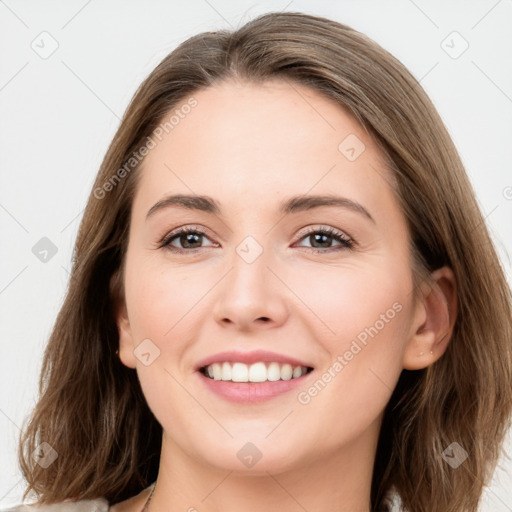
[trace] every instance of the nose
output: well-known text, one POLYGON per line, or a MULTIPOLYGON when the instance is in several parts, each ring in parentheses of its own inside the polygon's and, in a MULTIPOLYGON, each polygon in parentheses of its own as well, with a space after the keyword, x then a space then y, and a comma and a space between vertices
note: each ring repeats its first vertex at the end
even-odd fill
POLYGON ((233 258, 231 269, 219 284, 219 288, 214 307, 214 318, 221 326, 235 329, 239 331, 246 331, 275 328, 283 324, 288 316, 287 299, 287 288, 280 279, 276 276, 277 272, 264 251, 255 261, 249 263, 236 253, 233 258))

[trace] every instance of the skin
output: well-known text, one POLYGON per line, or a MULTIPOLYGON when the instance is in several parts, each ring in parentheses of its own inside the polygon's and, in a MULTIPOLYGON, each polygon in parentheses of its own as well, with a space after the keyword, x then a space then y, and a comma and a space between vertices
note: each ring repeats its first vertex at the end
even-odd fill
MULTIPOLYGON (((392 179, 374 142, 348 111, 308 87, 274 80, 260 84, 226 81, 193 94, 199 104, 146 156, 134 202, 124 278, 125 302, 118 310, 119 354, 124 365, 137 371, 148 404, 164 430, 159 474, 149 510, 218 512, 329 511, 364 512, 369 510, 371 477, 383 412, 403 368, 419 370, 435 362, 445 352, 453 327, 455 312, 455 283, 452 271, 445 267, 434 272, 435 286, 421 285, 421 300, 414 300, 412 264, 406 221, 390 184, 392 179), (259 404, 233 404, 211 393, 199 379, 193 365, 207 356, 235 348, 246 350, 261 348, 293 356, 310 363, 316 376, 304 387, 259 404), (298 402, 297 392, 306 390, 348 350, 352 341, 397 302, 402 308, 346 365, 308 404, 298 402), (335 193, 363 205, 376 221, 348 208, 327 206, 283 216, 277 211, 280 202, 292 196, 335 193), (156 212, 146 220, 148 209, 170 193, 209 195, 223 208, 221 216, 172 206, 156 212), (197 251, 180 254, 157 246, 160 239, 183 225, 203 229, 207 234, 197 240, 178 236, 172 243, 175 248, 200 247, 197 251), (325 226, 340 231, 357 242, 350 250, 331 237, 321 245, 305 229, 325 226), (337 148, 348 134, 355 134, 366 146, 357 160, 349 161, 337 148), (235 250, 247 236, 252 236, 264 251, 253 263, 247 263, 235 250), (133 350, 148 337, 161 353, 148 367, 136 357, 133 350), (236 453, 249 441, 263 454, 260 460, 250 468, 241 463, 236 453)), ((140 511, 150 491, 113 506, 112 512, 140 511)))

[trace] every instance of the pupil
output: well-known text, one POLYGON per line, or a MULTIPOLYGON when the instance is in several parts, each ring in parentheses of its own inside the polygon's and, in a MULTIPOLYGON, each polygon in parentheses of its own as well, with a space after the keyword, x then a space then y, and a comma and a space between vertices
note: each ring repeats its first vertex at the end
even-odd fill
MULTIPOLYGON (((182 243, 183 246, 183 247, 187 247, 190 239, 195 237, 196 241, 195 239, 196 244, 201 235, 195 234, 187 234, 182 237, 182 241, 183 243, 183 239, 185 239, 185 244, 182 243)), ((190 242, 193 244, 194 243, 194 239, 190 242)))

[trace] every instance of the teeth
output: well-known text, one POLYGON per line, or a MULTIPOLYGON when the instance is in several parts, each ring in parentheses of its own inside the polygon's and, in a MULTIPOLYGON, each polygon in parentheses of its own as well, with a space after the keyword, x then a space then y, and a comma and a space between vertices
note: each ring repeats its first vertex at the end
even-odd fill
POLYGON ((232 363, 225 362, 221 363, 215 363, 205 368, 205 375, 215 380, 220 380, 236 382, 259 382, 283 380, 288 380, 298 378, 307 373, 307 367, 303 366, 299 366, 293 367, 289 364, 281 364, 274 362, 267 364, 263 362, 257 362, 250 365, 238 362, 232 363))
POLYGON ((279 364, 275 362, 271 362, 273 363, 270 363, 267 369, 267 379, 270 381, 276 381, 281 379, 281 369, 279 364))
POLYGON ((231 365, 226 362, 222 364, 221 375, 221 379, 225 381, 227 381, 231 380, 232 376, 231 365))

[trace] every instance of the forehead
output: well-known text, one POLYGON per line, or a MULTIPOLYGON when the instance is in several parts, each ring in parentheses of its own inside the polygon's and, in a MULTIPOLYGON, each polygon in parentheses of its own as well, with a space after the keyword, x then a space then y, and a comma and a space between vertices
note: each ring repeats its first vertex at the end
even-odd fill
POLYGON ((254 83, 229 80, 195 92, 192 96, 195 101, 195 107, 180 110, 180 106, 190 102, 190 96, 175 106, 164 120, 177 110, 182 115, 174 116, 174 123, 157 139, 153 137, 156 144, 146 157, 141 168, 142 174, 135 200, 136 204, 159 200, 163 195, 176 192, 214 195, 234 205, 242 198, 246 202, 252 199, 260 205, 269 198, 311 193, 345 192, 369 200, 378 200, 377 192, 392 179, 384 164, 384 158, 364 129, 347 109, 309 87, 280 80, 254 83))

